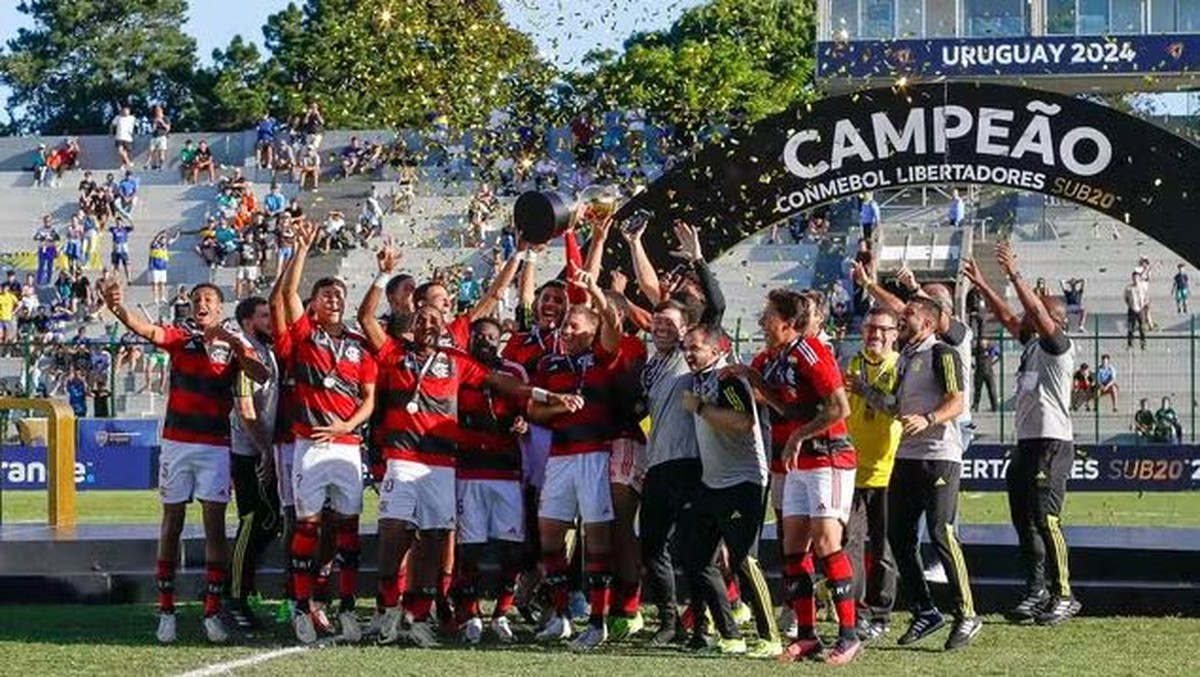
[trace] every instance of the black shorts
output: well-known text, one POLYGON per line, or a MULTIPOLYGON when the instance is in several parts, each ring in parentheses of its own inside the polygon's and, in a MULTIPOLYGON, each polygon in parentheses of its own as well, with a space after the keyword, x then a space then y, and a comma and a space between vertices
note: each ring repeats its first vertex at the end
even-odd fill
POLYGON ((116 266, 127 266, 129 261, 129 255, 126 253, 113 251, 111 255, 111 265, 116 266))
POLYGON ((133 145, 131 141, 115 140, 115 146, 118 150, 123 149, 128 152, 132 151, 133 145))

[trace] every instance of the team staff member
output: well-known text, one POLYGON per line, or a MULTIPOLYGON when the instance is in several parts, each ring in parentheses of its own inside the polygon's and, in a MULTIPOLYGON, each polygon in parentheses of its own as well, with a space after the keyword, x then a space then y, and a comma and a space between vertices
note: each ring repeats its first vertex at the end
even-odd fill
POLYGON ((611 442, 616 432, 612 396, 615 369, 619 362, 620 331, 615 312, 598 286, 587 273, 579 273, 573 283, 587 288, 595 309, 581 305, 571 306, 560 333, 564 353, 545 356, 539 364, 531 381, 540 389, 572 393, 582 396, 582 406, 577 402, 550 404, 533 399, 529 405, 529 420, 547 426, 553 434, 539 505, 539 527, 546 586, 554 610, 537 636, 542 642, 569 638, 572 630, 568 616, 567 562, 564 546, 565 535, 577 518, 582 519, 586 545, 585 565, 591 608, 588 627, 570 644, 573 650, 590 650, 607 640, 606 614, 610 596, 613 507, 608 479, 611 442))
MULTIPOLYGON (((784 652, 776 625, 769 591, 759 563, 749 552, 758 538, 764 516, 764 495, 767 473, 764 443, 759 428, 758 414, 748 381, 743 377, 720 374, 728 364, 721 346, 724 338, 720 329, 700 325, 688 331, 681 348, 693 377, 691 388, 682 394, 678 402, 693 423, 703 476, 695 495, 683 508, 680 520, 686 574, 691 594, 693 618, 702 619, 710 612, 719 635, 717 651, 727 654, 747 654, 753 657, 774 658, 784 652), (750 651, 732 614, 724 580, 714 562, 722 542, 727 547, 730 567, 737 573, 744 596, 753 608, 759 644, 750 651)), ((700 638, 702 622, 696 623, 696 638, 700 638)))
POLYGON ((853 661, 862 647, 856 631, 851 562, 842 548, 843 525, 848 521, 852 502, 856 456, 844 423, 849 407, 840 370, 830 349, 818 338, 820 313, 811 295, 784 289, 771 291, 759 321, 768 347, 755 358, 752 369, 730 368, 749 376, 750 382, 770 407, 780 430, 772 426, 773 443, 785 435, 779 459, 786 471, 781 505, 785 592, 798 624, 798 638, 786 651, 790 661, 816 656, 825 648, 815 631, 814 554, 819 559, 831 588, 839 623, 839 638, 825 661, 839 665, 853 661))
POLYGON ((276 345, 284 362, 290 366, 295 382, 293 392, 296 411, 293 426, 295 437, 292 484, 297 524, 289 547, 295 602, 293 626, 297 638, 307 645, 317 639, 312 603, 322 511, 328 501, 334 530, 339 569, 340 624, 344 639, 357 642, 362 633, 354 610, 360 549, 359 522, 363 502, 359 427, 367 421, 375 406, 376 365, 363 336, 348 329, 343 322, 346 288, 337 278, 321 278, 313 284, 309 313, 297 293, 303 270, 317 228, 308 222, 297 227, 296 252, 277 283, 283 287, 281 293, 273 294, 271 313, 276 345))
POLYGON ((219 615, 221 597, 226 580, 228 553, 224 519, 230 492, 230 433, 229 416, 232 405, 232 387, 239 367, 256 380, 265 380, 267 371, 249 344, 222 326, 223 294, 212 284, 198 284, 190 293, 193 322, 184 327, 152 325, 141 313, 131 312, 123 305, 123 289, 115 280, 104 288, 104 302, 111 313, 131 331, 170 355, 170 387, 162 434, 159 491, 163 508, 156 575, 160 616, 156 637, 162 643, 173 643, 176 638, 174 595, 175 567, 180 558, 179 545, 188 503, 195 498, 201 502, 205 537, 206 582, 203 625, 209 642, 220 643, 229 639, 219 615))
POLYGON ((849 392, 850 414, 846 421, 851 439, 857 452, 857 466, 852 510, 847 529, 847 546, 855 569, 854 586, 860 639, 875 639, 887 633, 896 590, 896 567, 887 538, 887 489, 901 435, 901 427, 892 414, 898 376, 897 367, 899 356, 894 349, 897 333, 897 317, 889 310, 877 306, 867 313, 863 326, 864 344, 862 350, 850 359, 846 371, 846 382, 849 392))
POLYGON ((1068 548, 1061 529, 1060 518, 1073 459, 1073 430, 1070 415, 1071 377, 1074 370, 1074 343, 1065 335, 1068 317, 1061 299, 1037 296, 1019 272, 1015 256, 1007 242, 997 245, 997 257, 1001 270, 1008 276, 1025 311, 1019 320, 970 261, 964 271, 981 292, 996 318, 1025 345, 1018 368, 1016 418, 1018 446, 1009 466, 1006 479, 1012 522, 1017 531, 1026 572, 1026 593, 1024 598, 1007 616, 1013 621, 1033 620, 1042 625, 1056 625, 1078 614, 1080 603, 1074 598, 1069 579, 1068 548))
POLYGON ((964 443, 956 419, 966 405, 960 359, 954 349, 939 341, 936 334, 941 310, 936 301, 918 295, 907 304, 903 318, 906 342, 898 368, 897 414, 903 432, 888 490, 889 539, 897 562, 898 571, 913 603, 912 623, 898 641, 902 646, 917 642, 943 627, 946 621, 933 602, 924 574, 919 549, 918 527, 923 516, 932 542, 947 575, 953 596, 955 623, 944 647, 948 650, 960 648, 970 643, 982 627, 982 621, 975 615, 966 564, 952 526, 956 513, 964 443))
POLYGON ((248 597, 256 590, 255 577, 259 558, 264 550, 279 534, 281 525, 280 500, 273 476, 264 473, 273 467, 275 424, 279 400, 280 372, 271 342, 271 319, 267 299, 252 297, 239 302, 234 314, 243 335, 254 349, 257 359, 268 368, 268 378, 257 384, 244 373, 238 376, 234 394, 234 406, 231 412, 231 472, 239 519, 239 524, 231 560, 230 615, 242 628, 253 629, 259 624, 248 604, 248 597))

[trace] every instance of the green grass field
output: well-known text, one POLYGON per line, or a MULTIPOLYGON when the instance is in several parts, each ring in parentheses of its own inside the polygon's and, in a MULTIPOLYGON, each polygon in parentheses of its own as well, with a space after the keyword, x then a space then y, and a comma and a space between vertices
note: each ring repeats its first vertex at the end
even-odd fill
MULTIPOLYGON (((1200 527, 1200 492, 1176 493, 1091 493, 1079 492, 1069 495, 1063 520, 1066 525, 1200 527)), ((92 491, 79 493, 77 497, 78 521, 84 524, 124 524, 157 523, 159 511, 157 494, 151 491, 92 491)), ((997 493, 963 493, 960 500, 961 523, 966 524, 1008 523, 1009 515, 1005 495, 997 493)), ((26 522, 44 522, 46 518, 46 493, 41 491, 13 491, 3 493, 1 515, 3 523, 26 522)), ((376 502, 369 492, 365 503, 364 522, 373 523, 376 518, 376 502)), ((193 507, 189 515, 189 522, 198 523, 198 508, 193 507)), ((232 508, 229 519, 232 525, 236 520, 232 508)))
MULTIPOLYGON (((1035 675, 1041 677, 1089 675, 1194 675, 1194 647, 1187 641, 1155 642, 1153 651, 1136 651, 1138 637, 1186 638, 1200 636, 1200 620, 1166 618, 1080 618, 1056 629, 1012 626, 992 617, 973 646, 949 655, 939 650, 946 631, 916 647, 901 648, 888 641, 868 648, 859 662, 837 672, 848 675, 1035 675)), ((0 619, 0 675, 86 675, 179 674, 293 645, 282 625, 259 638, 236 645, 214 647, 204 644, 199 631, 198 609, 193 606, 181 611, 179 645, 160 647, 153 640, 154 617, 149 606, 71 607, 65 606, 7 607, 0 619)), ((824 670, 824 666, 797 666, 735 658, 701 657, 670 649, 652 649, 635 640, 611 644, 590 655, 572 655, 562 648, 528 646, 422 650, 367 645, 330 647, 295 653, 235 670, 233 674, 256 675, 335 674, 370 675, 535 675, 542 677, 565 675, 652 675, 656 677, 716 675, 793 675, 799 669, 824 670)))

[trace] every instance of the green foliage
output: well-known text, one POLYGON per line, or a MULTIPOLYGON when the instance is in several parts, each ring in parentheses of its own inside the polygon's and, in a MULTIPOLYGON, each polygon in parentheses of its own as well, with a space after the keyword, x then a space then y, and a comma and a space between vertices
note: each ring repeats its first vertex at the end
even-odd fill
POLYGON ((452 127, 481 124, 490 109, 508 102, 514 91, 526 87, 521 75, 539 74, 532 42, 505 22, 498 0, 446 0, 361 2, 354 0, 308 0, 301 8, 293 4, 271 16, 263 30, 271 56, 266 67, 272 95, 278 96, 281 108, 295 113, 309 100, 318 100, 329 126, 348 128, 420 126, 434 110, 447 116, 452 127))
POLYGON ((204 128, 216 130, 240 130, 252 127, 267 109, 269 104, 262 57, 256 46, 238 35, 233 38, 225 49, 212 51, 212 65, 197 72, 194 81, 195 90, 200 101, 199 106, 203 112, 204 128))
POLYGON ((811 77, 814 64, 815 0, 718 0, 689 10, 666 31, 636 34, 626 41, 624 54, 593 52, 584 61, 596 69, 575 79, 576 90, 594 93, 594 107, 639 106, 686 126, 695 126, 731 111, 741 111, 750 123, 812 97, 811 77))
POLYGON ((190 84, 195 65, 196 42, 182 31, 187 5, 186 0, 105 0, 101 2, 65 2, 54 0, 23 0, 17 10, 33 19, 33 28, 20 30, 0 55, 0 82, 13 90, 6 107, 17 131, 53 134, 105 132, 118 106, 127 102, 137 114, 147 114, 151 103, 161 103, 175 114, 182 127, 195 123, 190 84))

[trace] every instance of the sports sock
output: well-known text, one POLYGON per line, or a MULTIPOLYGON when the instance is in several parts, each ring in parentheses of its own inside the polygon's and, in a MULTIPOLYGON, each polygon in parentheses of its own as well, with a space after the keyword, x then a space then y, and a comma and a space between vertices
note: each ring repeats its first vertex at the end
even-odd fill
POLYGON ((505 616, 513 607, 515 603, 516 577, 509 577, 501 581, 492 617, 497 618, 505 616))
POLYGON ((799 631, 801 637, 811 636, 814 632, 816 617, 813 576, 815 569, 811 553, 785 555, 784 583, 785 589, 785 598, 795 614, 799 631))
POLYGON ((630 617, 636 615, 640 608, 641 602, 641 589, 640 585, 636 583, 620 582, 615 587, 613 595, 613 615, 619 615, 630 617))
POLYGON ((608 611, 611 595, 612 579, 607 554, 585 554, 585 571, 587 575, 587 584, 589 600, 591 608, 589 624, 596 625, 603 624, 608 611))
POLYGON ((306 521, 297 523, 289 550, 292 571, 293 589, 295 594, 296 608, 298 612, 305 613, 310 610, 310 603, 313 595, 315 562, 314 558, 318 545, 318 526, 316 522, 306 521))
POLYGON ((377 602, 377 609, 381 611, 397 607, 400 599, 400 594, 397 582, 397 576, 393 575, 380 576, 378 583, 377 602))
POLYGON ((226 572, 225 567, 217 563, 209 562, 206 566, 206 585, 203 606, 203 613, 206 618, 218 614, 221 608, 221 599, 226 578, 226 572))
POLYGON ((404 605, 406 610, 412 615, 414 622, 423 622, 429 619, 437 592, 437 587, 431 588, 423 588, 414 592, 410 591, 405 593, 404 598, 404 605))
POLYGON ((568 588, 567 573, 569 564, 564 554, 560 553, 543 554, 543 563, 545 574, 543 583, 546 588, 552 607, 560 617, 566 617, 568 612, 568 588))
POLYGON ((338 522, 336 536, 337 558, 339 562, 339 571, 338 588, 341 611, 353 611, 357 592, 357 581, 361 548, 358 516, 348 516, 338 522))
POLYGON ((480 615, 478 585, 479 571, 472 561, 459 557, 457 566, 458 571, 450 593, 454 603, 455 620, 461 624, 472 618, 480 615))
POLYGON ((856 637, 856 602, 854 598, 852 589, 853 577, 853 569, 849 558, 843 550, 839 550, 822 559, 822 565, 830 586, 835 607, 837 611, 840 637, 850 639, 856 637))
POLYGON ((174 597, 175 562, 166 560, 158 560, 156 568, 156 581, 158 593, 158 606, 161 613, 171 614, 175 612, 174 597))

